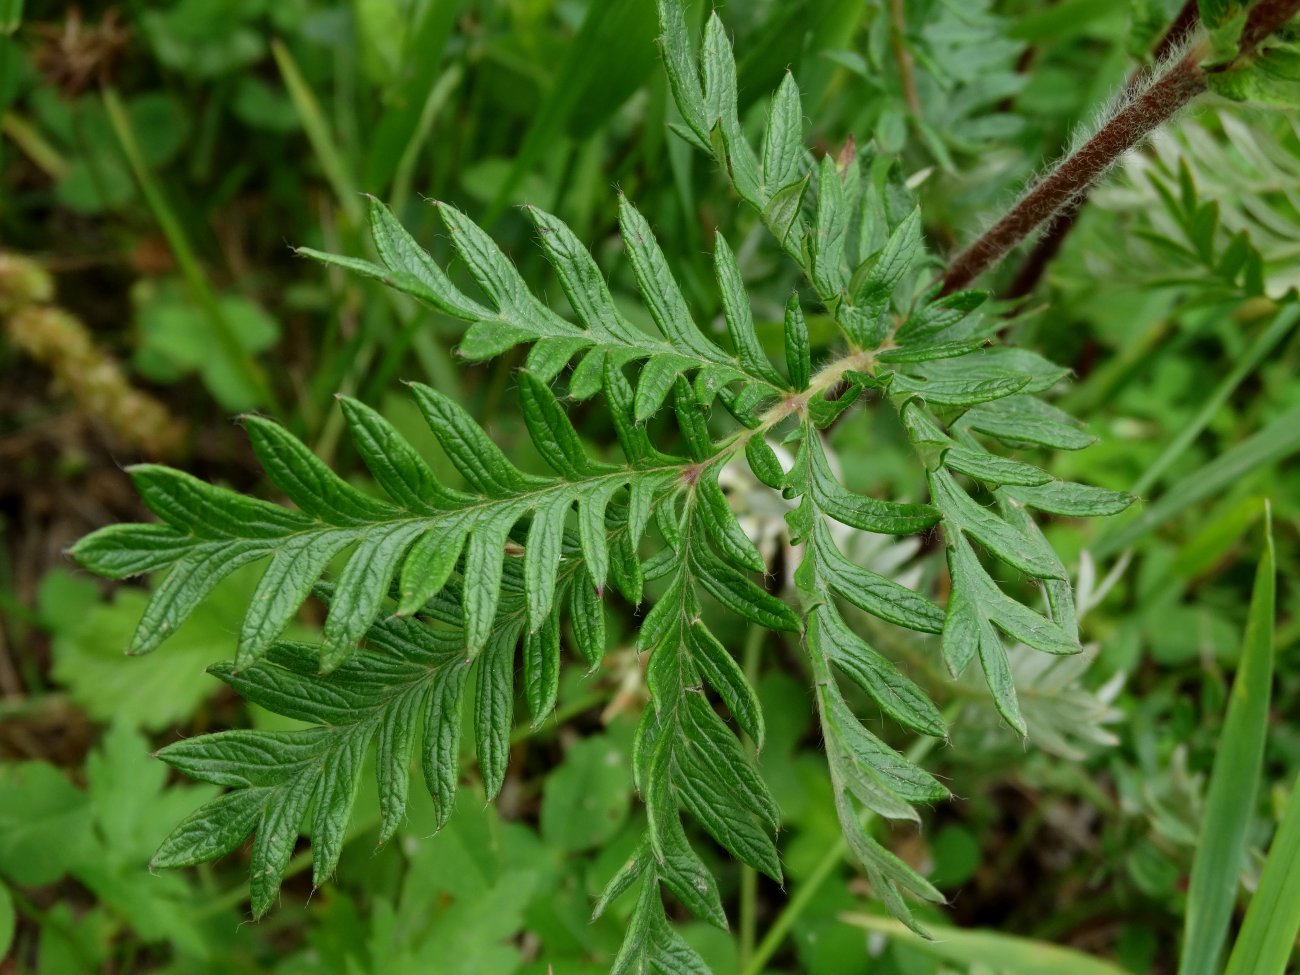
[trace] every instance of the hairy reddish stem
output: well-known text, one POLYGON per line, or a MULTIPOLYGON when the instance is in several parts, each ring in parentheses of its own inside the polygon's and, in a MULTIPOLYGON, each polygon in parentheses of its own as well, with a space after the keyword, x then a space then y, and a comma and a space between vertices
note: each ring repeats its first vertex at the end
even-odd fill
POLYGON ((891 0, 889 9, 892 22, 891 44, 900 75, 900 82, 906 104, 913 115, 919 117, 922 112, 914 72, 914 60, 905 40, 905 13, 904 0, 891 0))
POLYGON ((1024 196, 1007 214, 953 261, 943 279, 943 293, 949 293, 966 287, 1042 223, 1074 200, 1126 152, 1136 146, 1153 130, 1168 120, 1206 89, 1205 75, 1198 65, 1205 52, 1195 47, 1172 66, 1144 92, 1116 114, 1094 135, 1024 196))
MULTIPOLYGON (((1024 261, 1002 297, 1009 299, 1017 299, 1030 294, 1041 279, 1047 267, 1059 252, 1064 242, 1076 223, 1082 206, 1087 202, 1087 190, 1080 197, 1063 207, 1054 217, 1024 261)), ((1151 58, 1158 65, 1169 58, 1177 48, 1190 38, 1198 25, 1198 0, 1187 0, 1178 14, 1153 48, 1151 58)), ((1136 73, 1127 80, 1128 91, 1135 91, 1141 80, 1140 73, 1136 73)))
MULTIPOLYGON (((1079 199, 1098 178, 1126 152, 1140 143, 1155 129, 1170 119, 1207 87, 1207 72, 1199 65, 1206 53, 1204 44, 1197 44, 1102 126, 1100 130, 1064 160, 1048 176, 1036 185, 1000 220, 953 261, 942 279, 942 292, 946 294, 966 287, 1045 221, 1079 199)), ((1237 66, 1269 36, 1300 11, 1300 0, 1261 0, 1251 9, 1239 43, 1238 55, 1231 62, 1209 69, 1220 72, 1237 66)))

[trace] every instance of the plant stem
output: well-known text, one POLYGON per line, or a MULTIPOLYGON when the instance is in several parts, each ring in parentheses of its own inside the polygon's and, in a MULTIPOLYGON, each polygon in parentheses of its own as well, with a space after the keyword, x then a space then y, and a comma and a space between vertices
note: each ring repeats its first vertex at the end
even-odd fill
MULTIPOLYGON (((1041 279, 1047 267, 1059 252, 1066 238, 1072 230, 1088 197, 1087 191, 1057 213, 1026 258, 1003 297, 1009 299, 1021 298, 1031 293, 1041 279)), ((1157 64, 1161 63, 1192 35, 1199 22, 1197 0, 1186 0, 1185 4, 1152 50, 1152 60, 1157 64)), ((1136 90, 1141 78, 1140 74, 1133 74, 1126 84, 1130 91, 1136 90)))
POLYGON ((968 286, 1043 223, 1080 199, 1100 176, 1127 151, 1141 143, 1153 130, 1165 123, 1208 87, 1208 74, 1238 69, 1255 53, 1256 47, 1300 11, 1300 0, 1261 0, 1252 7, 1242 31, 1236 58, 1205 69, 1200 63, 1209 51, 1208 41, 1194 43, 1188 51, 1114 115, 1102 127, 1019 200, 1011 210, 953 261, 941 281, 944 295, 968 286))
POLYGON ((906 104, 913 115, 919 117, 921 113, 921 107, 915 81, 914 60, 905 40, 905 17, 904 0, 889 0, 889 12, 892 23, 891 36, 891 44, 895 60, 899 69, 900 81, 906 104))
POLYGON ((42 172, 51 179, 57 181, 65 177, 71 165, 44 137, 35 126, 14 112, 5 112, 0 119, 0 132, 9 137, 42 172))
POLYGON ((1242 58, 1253 54, 1255 49, 1270 35, 1282 27, 1300 11, 1300 0, 1259 0, 1250 10, 1239 41, 1239 56, 1232 63, 1216 67, 1214 71, 1229 70, 1242 58))
MULTIPOLYGON (((765 967, 781 946, 795 924, 824 884, 848 853, 848 845, 842 833, 834 845, 829 849, 796 891, 768 931, 747 964, 740 969, 741 975, 761 975, 765 967)), ((906 759, 913 763, 919 762, 939 743, 939 739, 921 736, 905 752, 906 759)), ((944 722, 951 724, 961 710, 962 702, 958 701, 950 705, 944 712, 944 722)), ((864 829, 876 816, 868 811, 862 818, 864 829)))
POLYGON ((255 395, 260 404, 274 409, 277 402, 263 370, 243 346, 221 307, 216 294, 201 267, 180 220, 147 166, 125 108, 114 89, 106 87, 102 92, 102 99, 110 124, 143 195, 172 251, 180 270, 195 298, 207 317, 218 344, 231 366, 255 395))
POLYGON ((364 224, 365 213, 362 201, 342 152, 333 136, 328 122, 314 92, 304 78, 290 50, 278 38, 271 41, 271 50, 282 78, 321 168, 349 222, 355 228, 364 224))
MULTIPOLYGON (((739 964, 743 968, 753 954, 756 941, 757 919, 757 870, 742 863, 740 875, 739 906, 739 964)), ((760 654, 767 631, 764 627, 752 623, 747 633, 743 654, 743 667, 746 680, 751 686, 756 686, 759 670, 760 654)), ((756 743, 747 740, 746 750, 752 759, 757 755, 756 743)))
POLYGON ((1197 44, 1145 90, 1112 117, 1097 132, 1019 200, 1009 212, 954 260, 943 277, 942 288, 944 295, 967 287, 1046 220, 1080 197, 1108 168, 1206 89, 1206 77, 1199 64, 1206 50, 1197 44))

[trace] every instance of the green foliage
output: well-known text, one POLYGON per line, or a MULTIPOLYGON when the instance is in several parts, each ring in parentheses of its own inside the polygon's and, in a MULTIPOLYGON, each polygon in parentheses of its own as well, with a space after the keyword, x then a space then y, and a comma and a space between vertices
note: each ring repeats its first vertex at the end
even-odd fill
POLYGON ((1295 799, 1294 788, 1271 846, 1257 887, 1228 961, 1227 975, 1244 975, 1247 971, 1273 975, 1286 971, 1300 928, 1300 861, 1300 804, 1295 799))
POLYGON ((1265 550, 1257 568, 1239 669, 1233 684, 1219 752, 1211 775, 1197 856, 1192 870, 1182 948, 1180 972, 1186 974, 1217 971, 1228 935, 1228 927, 1235 902, 1251 807, 1247 800, 1259 791, 1273 680, 1276 604, 1276 574, 1271 512, 1265 509, 1265 550))
POLYGON ((159 832, 215 793, 204 785, 165 790, 166 770, 148 756, 146 741, 124 722, 114 724, 87 763, 88 788, 84 791, 70 784, 60 771, 47 763, 34 762, 4 766, 0 786, 0 876, 14 885, 28 887, 54 883, 69 874, 94 892, 101 902, 134 929, 145 943, 169 941, 196 958, 205 954, 204 937, 193 915, 194 895, 179 877, 152 878, 144 869, 159 832))
POLYGON ((958 964, 988 966, 1011 975, 1034 975, 1048 970, 1067 975, 1118 975, 1126 970, 1073 950, 1057 947, 1044 942, 987 931, 946 928, 935 930, 933 940, 923 939, 888 919, 864 915, 854 915, 846 918, 846 922, 873 932, 885 933, 891 937, 915 946, 926 954, 958 964))
POLYGON ((518 393, 528 438, 553 475, 521 471, 454 400, 426 385, 411 384, 415 404, 462 483, 447 485, 393 425, 356 399, 340 398, 345 426, 384 498, 345 483, 285 428, 258 416, 243 421, 269 480, 297 506, 286 509, 150 464, 129 470, 138 490, 162 524, 109 526, 76 544, 73 557, 112 579, 165 570, 129 646, 137 654, 155 650, 196 610, 224 577, 248 563, 267 563, 246 611, 233 664, 212 669, 246 700, 310 726, 297 731, 226 731, 173 743, 160 756, 177 770, 228 790, 178 825, 154 857, 155 866, 189 865, 229 853, 251 833, 252 907, 259 916, 273 904, 300 828, 311 834, 315 883, 337 868, 367 756, 374 749, 382 844, 406 816, 411 760, 418 750, 439 826, 454 808, 462 711, 471 695, 473 734, 486 796, 495 797, 504 779, 516 697, 516 654, 522 654, 523 693, 536 726, 556 704, 565 618, 583 663, 594 666, 604 652, 602 601, 610 585, 632 605, 658 590, 637 634, 651 696, 632 745, 634 778, 647 810, 643 843, 604 890, 596 915, 634 886, 639 892, 614 971, 703 971, 703 962, 666 921, 659 891, 669 891, 703 921, 727 925, 715 880, 690 842, 683 811, 736 860, 780 882, 777 802, 705 689, 760 746, 765 726, 756 694, 707 621, 719 606, 765 629, 800 633, 813 671, 837 810, 851 849, 889 909, 919 931, 904 896, 939 902, 939 892, 859 826, 859 808, 892 819, 916 819, 912 806, 947 797, 947 789, 867 729, 842 692, 830 664, 905 727, 943 737, 946 726, 926 693, 849 628, 836 606, 841 599, 894 628, 938 635, 953 676, 977 656, 999 712, 1015 731, 1025 733, 1003 635, 1050 654, 1079 652, 1073 597, 1062 565, 1027 510, 1074 516, 1114 514, 1132 498, 1066 482, 992 451, 992 441, 1078 449, 1093 440, 1076 422, 1040 398, 1065 372, 1031 353, 985 347, 997 328, 974 291, 941 297, 924 287, 921 221, 894 167, 847 149, 814 165, 802 146, 798 92, 788 75, 773 101, 761 153, 750 146, 738 121, 734 61, 719 19, 710 18, 697 68, 677 5, 662 4, 666 63, 688 141, 713 154, 798 268, 842 335, 844 348, 815 366, 802 303, 792 296, 784 313, 785 376, 767 359, 733 253, 720 236, 713 254, 730 349, 699 328, 646 219, 624 198, 618 210, 624 248, 654 333, 627 320, 588 251, 558 218, 526 207, 575 320, 544 305, 485 231, 446 203, 437 207, 459 259, 488 303, 467 295, 374 197, 368 204, 378 263, 303 248, 302 254, 373 278, 469 324, 459 351, 477 361, 528 345, 518 393), (901 420, 928 477, 930 505, 857 496, 833 474, 821 433, 861 399, 876 397, 901 420), (787 521, 806 554, 796 573, 800 611, 752 580, 767 564, 739 524, 717 479, 724 466, 744 453, 758 478, 796 503, 787 521), (952 584, 948 607, 844 557, 828 523, 893 536, 942 527, 952 584), (602 394, 623 451, 620 463, 592 455, 550 385, 572 361, 567 396, 578 401, 602 394), (328 605, 320 650, 278 638, 313 591, 328 605), (670 403, 682 452, 655 447, 645 423, 670 403), (995 561, 1042 585, 1047 613, 991 573, 995 561), (768 443, 775 438, 793 449, 793 466, 783 471, 768 443), (709 411, 716 401, 734 419, 728 433, 709 411))
MULTIPOLYGON (((3 440, 19 445, 0 561, 0 751, 46 758, 0 765, 0 943, 35 972, 501 973, 739 972, 1144 971, 1171 967, 1185 903, 1189 936, 1210 943, 1249 902, 1231 974, 1286 967, 1300 806, 1286 796, 1300 742, 1260 705, 1226 707, 1230 685, 1260 691, 1259 651, 1237 658, 1250 584, 1242 559, 1267 494, 1277 507, 1277 575, 1294 577, 1296 401, 1297 132, 1285 113, 1196 112, 1123 160, 1025 303, 936 290, 944 258, 1115 92, 1169 24, 1177 0, 760 1, 723 6, 640 0, 515 2, 176 0, 122 15, 132 39, 120 53, 92 17, 0 36, 6 241, 49 260, 62 300, 193 432, 169 466, 131 464, 138 505, 95 426, 45 400, 41 369, 15 372, 3 440), (48 566, 80 526, 138 518, 146 505, 157 519, 101 529, 71 551, 108 584, 48 566), (65 41, 102 39, 78 88, 65 41), (955 916, 1005 916, 1005 932, 959 930, 955 916)), ((1207 81, 1229 98, 1287 102, 1294 40, 1284 31, 1207 81)), ((1278 653, 1273 717, 1294 711, 1294 620, 1255 609, 1252 636, 1269 627, 1278 653)), ((1247 3, 1203 3, 1202 15, 1225 65, 1234 60, 1247 3)))

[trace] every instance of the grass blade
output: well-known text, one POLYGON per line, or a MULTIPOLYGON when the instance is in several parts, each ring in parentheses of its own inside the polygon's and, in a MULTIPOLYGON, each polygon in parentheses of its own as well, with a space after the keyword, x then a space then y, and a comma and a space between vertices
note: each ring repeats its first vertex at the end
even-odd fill
POLYGON ((274 394, 261 367, 245 350, 221 308, 216 295, 202 268, 180 220, 146 164, 126 109, 113 88, 105 88, 101 94, 109 122, 144 197, 172 251, 180 270, 195 298, 207 317, 223 353, 227 356, 232 367, 248 385, 260 404, 274 409, 276 405, 274 394))
POLYGON ((1179 975, 1213 975, 1217 972, 1237 896, 1239 872, 1245 853, 1247 833, 1259 789, 1272 681, 1276 582, 1271 521, 1266 507, 1264 552, 1256 572, 1243 647, 1210 780, 1205 813, 1191 875, 1179 975))
POLYGON ((1123 975, 1124 970, 1106 961, 1048 943, 986 930, 970 930, 926 924, 934 940, 926 940, 892 918, 858 914, 840 915, 845 923, 887 936, 940 959, 966 966, 978 962, 1004 975, 1041 975, 1046 971, 1057 975, 1123 975))
POLYGON ((1102 561, 1121 552, 1149 533, 1204 499, 1217 494, 1260 467, 1283 460, 1300 451, 1300 407, 1294 407, 1276 418, 1256 433, 1182 480, 1154 503, 1147 506, 1135 517, 1102 536, 1090 550, 1094 557, 1102 561))
POLYGON ((291 99, 324 174, 353 228, 363 226, 364 210, 361 196, 352 177, 350 169, 330 130, 330 126, 312 89, 303 76, 289 49, 278 38, 271 41, 271 50, 291 99))
POLYGON ((1193 419, 1183 425, 1178 434, 1144 473, 1132 489, 1133 494, 1142 495, 1153 486, 1173 463, 1197 438, 1241 384, 1293 329, 1300 318, 1300 307, 1293 306, 1280 312, 1269 326, 1242 356, 1231 372, 1214 391, 1193 419))
POLYGON ((1286 812, 1274 839, 1264 866, 1258 887, 1252 899, 1228 964, 1226 975, 1284 975, 1300 928, 1300 779, 1293 788, 1286 812))

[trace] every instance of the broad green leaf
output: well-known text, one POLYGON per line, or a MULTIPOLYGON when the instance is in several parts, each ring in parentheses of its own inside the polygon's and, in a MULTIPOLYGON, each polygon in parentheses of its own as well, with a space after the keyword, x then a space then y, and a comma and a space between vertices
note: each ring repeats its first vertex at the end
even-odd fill
POLYGON ((23 762, 0 765, 0 874, 17 886, 38 887, 53 883, 95 853, 90 833, 92 812, 88 797, 68 781, 58 769, 45 762, 23 762))
POLYGON ((563 760, 547 775, 543 788, 540 821, 541 835, 550 848, 565 852, 575 852, 597 848, 613 839, 628 817, 631 805, 631 782, 628 746, 612 734, 600 734, 576 741, 566 750, 563 760))
POLYGON ((166 651, 142 657, 125 657, 124 652, 149 599, 146 589, 121 587, 109 602, 101 602, 97 587, 88 580, 76 580, 90 591, 82 595, 54 589, 59 577, 47 575, 37 595, 43 621, 51 630, 52 674, 74 703, 96 721, 124 720, 148 731, 159 731, 181 723, 220 687, 202 676, 204 668, 230 653, 231 635, 238 631, 241 617, 250 603, 256 577, 247 569, 227 578, 172 636, 166 651))

